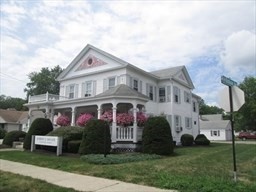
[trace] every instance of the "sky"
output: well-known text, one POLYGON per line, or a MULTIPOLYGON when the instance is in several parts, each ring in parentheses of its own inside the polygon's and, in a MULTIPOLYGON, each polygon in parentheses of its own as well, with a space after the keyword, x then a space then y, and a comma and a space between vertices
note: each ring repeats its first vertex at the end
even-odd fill
POLYGON ((174 1, 170 0, 160 1, 110 1, 100 0, 90 1, 74 0, 70 1, 60 0, 1 0, 0 37, 1 48, 0 53, 0 95, 25 98, 26 94, 24 89, 29 81, 28 74, 32 72, 39 72, 42 67, 52 68, 57 65, 66 68, 70 63, 86 45, 90 44, 149 72, 175 66, 185 65, 196 89, 192 91, 198 95, 209 105, 218 105, 219 93, 225 86, 220 81, 222 75, 229 77, 238 83, 242 82, 246 76, 256 76, 256 1, 245 0, 219 1, 215 0, 195 1, 190 0, 174 1))

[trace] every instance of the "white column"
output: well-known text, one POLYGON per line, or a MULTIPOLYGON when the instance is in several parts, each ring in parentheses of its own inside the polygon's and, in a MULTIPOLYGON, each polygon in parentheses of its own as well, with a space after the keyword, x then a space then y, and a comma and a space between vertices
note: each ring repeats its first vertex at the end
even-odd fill
POLYGON ((113 105, 112 112, 113 116, 112 127, 112 142, 116 142, 116 110, 117 110, 116 106, 113 105))
POLYGON ((75 126, 75 120, 76 108, 74 107, 72 107, 71 116, 71 126, 75 126))
POLYGON ((100 119, 102 111, 102 110, 101 106, 98 106, 97 113, 98 111, 97 118, 100 119))
POLYGON ((45 118, 48 118, 49 120, 49 109, 48 105, 45 109, 45 118))
POLYGON ((133 123, 133 142, 137 142, 137 110, 136 106, 134 106, 133 111, 134 122, 133 123))

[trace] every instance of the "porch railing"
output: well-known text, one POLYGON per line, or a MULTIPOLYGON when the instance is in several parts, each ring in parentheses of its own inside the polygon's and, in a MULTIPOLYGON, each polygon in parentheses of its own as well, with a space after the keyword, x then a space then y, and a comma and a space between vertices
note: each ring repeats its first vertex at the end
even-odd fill
POLYGON ((65 100, 69 98, 66 97, 53 94, 46 93, 46 94, 37 95, 31 96, 29 96, 29 100, 28 101, 29 103, 42 102, 49 102, 49 101, 51 102, 59 100, 65 100))
POLYGON ((118 126, 116 128, 116 137, 117 141, 132 141, 133 139, 133 133, 134 129, 133 126, 124 127, 118 126))

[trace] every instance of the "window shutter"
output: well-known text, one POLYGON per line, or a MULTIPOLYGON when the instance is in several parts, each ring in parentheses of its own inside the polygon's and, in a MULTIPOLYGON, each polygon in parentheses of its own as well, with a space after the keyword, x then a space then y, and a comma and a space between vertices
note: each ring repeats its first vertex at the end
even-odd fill
POLYGON ((60 86, 60 91, 59 95, 62 96, 64 96, 64 92, 65 86, 60 86))
POLYGON ((143 93, 142 92, 142 81, 140 79, 139 84, 139 92, 143 93))
POLYGON ((150 84, 146 83, 146 94, 149 98, 149 85, 150 84))
POLYGON ((180 89, 178 87, 178 96, 179 100, 178 98, 178 103, 181 103, 181 98, 180 89))
POLYGON ((105 79, 103 81, 103 92, 107 90, 108 90, 108 81, 109 80, 105 79))
POLYGON ((134 78, 130 77, 130 87, 133 88, 133 79, 134 78))
POLYGON ((69 98, 70 86, 66 86, 65 95, 68 99, 69 98))
POLYGON ((117 79, 117 85, 121 84, 120 83, 120 78, 122 77, 118 76, 117 79))
POLYGON ((154 97, 153 95, 154 98, 155 103, 157 100, 157 88, 158 87, 154 86, 154 97))
POLYGON ((94 97, 96 94, 96 81, 93 81, 92 84, 92 90, 93 88, 92 93, 94 97))
POLYGON ((74 98, 78 98, 78 92, 79 84, 75 84, 75 89, 74 98))
POLYGON ((81 97, 85 97, 85 83, 82 83, 81 96, 81 97))
POLYGON ((167 86, 167 95, 166 93, 167 97, 167 102, 171 102, 171 87, 169 86, 167 86))

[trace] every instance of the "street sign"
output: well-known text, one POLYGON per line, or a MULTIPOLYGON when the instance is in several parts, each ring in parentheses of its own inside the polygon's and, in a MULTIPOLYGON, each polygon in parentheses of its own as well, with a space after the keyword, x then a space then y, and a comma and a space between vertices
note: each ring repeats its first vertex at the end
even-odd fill
MULTIPOLYGON (((233 111, 238 111, 242 106, 245 102, 244 93, 240 88, 236 86, 232 86, 231 88, 232 94, 233 107, 233 111)), ((225 87, 219 94, 219 102, 218 102, 220 107, 224 109, 226 112, 230 112, 230 104, 229 91, 229 87, 225 87)))
POLYGON ((237 82, 236 82, 231 79, 224 76, 221 76, 221 83, 222 83, 228 86, 236 86, 237 84, 237 82))

